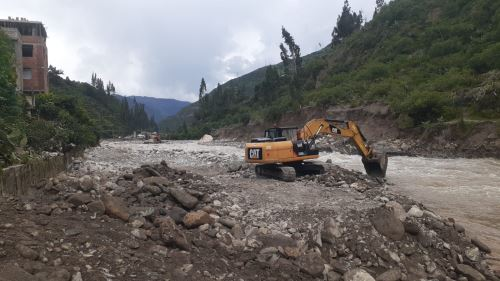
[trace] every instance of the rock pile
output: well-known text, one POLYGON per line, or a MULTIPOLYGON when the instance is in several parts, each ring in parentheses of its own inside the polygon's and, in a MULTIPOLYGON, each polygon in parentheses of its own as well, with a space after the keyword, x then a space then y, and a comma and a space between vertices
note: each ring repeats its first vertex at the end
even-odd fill
MULTIPOLYGON (((431 280, 497 280, 484 261, 484 256, 490 249, 479 240, 469 238, 462 227, 450 219, 443 219, 409 199, 381 193, 380 184, 359 174, 340 169, 331 169, 324 175, 306 177, 301 180, 328 186, 351 189, 364 194, 376 202, 377 208, 325 213, 323 220, 294 228, 284 225, 275 226, 257 218, 247 206, 234 204, 227 200, 224 188, 201 176, 173 168, 163 162, 156 165, 145 165, 121 176, 113 182, 106 182, 96 176, 85 175, 79 178, 62 175, 40 186, 42 193, 38 198, 27 202, 14 199, 0 201, 0 264, 2 268, 0 280, 148 280, 431 280)), ((235 162, 227 168, 232 175, 243 175, 242 167, 235 162)))

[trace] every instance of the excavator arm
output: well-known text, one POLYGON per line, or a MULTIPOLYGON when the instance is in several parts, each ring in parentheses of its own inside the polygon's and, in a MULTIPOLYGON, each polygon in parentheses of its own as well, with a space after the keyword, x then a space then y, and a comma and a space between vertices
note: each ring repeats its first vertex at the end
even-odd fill
POLYGON ((317 137, 321 135, 337 135, 352 139, 358 151, 362 156, 362 161, 368 175, 379 177, 385 177, 387 166, 387 156, 385 153, 379 154, 375 153, 371 147, 367 143, 366 139, 354 121, 348 121, 329 119, 313 119, 306 123, 304 127, 298 131, 297 135, 298 139, 308 142, 310 145, 314 144, 317 137))

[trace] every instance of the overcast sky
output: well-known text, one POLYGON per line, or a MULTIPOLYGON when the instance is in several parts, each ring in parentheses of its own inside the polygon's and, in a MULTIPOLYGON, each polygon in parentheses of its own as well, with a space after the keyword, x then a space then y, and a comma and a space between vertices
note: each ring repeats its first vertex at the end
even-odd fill
MULTIPOLYGON (((105 81, 111 80, 121 94, 151 96, 193 101, 197 99, 197 93, 201 77, 205 77, 209 90, 216 85, 266 65, 279 62, 279 47, 282 25, 293 35, 303 54, 312 52, 329 43, 332 31, 344 0, 139 0, 133 1, 115 0, 88 0, 84 1, 70 0, 17 0, 13 1, 1 0, 0 18, 24 17, 30 20, 42 21, 46 26, 48 34, 49 63, 61 69, 73 80, 89 81, 93 71, 105 81)), ((376 0, 350 0, 353 10, 362 10, 365 16, 371 18, 376 0)))

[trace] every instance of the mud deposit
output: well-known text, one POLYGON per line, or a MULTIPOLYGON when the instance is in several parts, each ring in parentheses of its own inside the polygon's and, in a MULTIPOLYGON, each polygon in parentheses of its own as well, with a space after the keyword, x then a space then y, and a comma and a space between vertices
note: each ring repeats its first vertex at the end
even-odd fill
MULTIPOLYGON (((390 169, 388 183, 366 177, 361 173, 330 164, 325 175, 304 177, 293 183, 287 183, 254 177, 252 166, 242 163, 242 149, 237 145, 204 145, 193 142, 174 142, 152 145, 138 143, 106 141, 99 147, 89 150, 82 162, 75 162, 74 170, 39 184, 31 198, 0 198, 0 280, 292 280, 416 280, 498 280, 485 259, 492 249, 461 224, 401 194, 396 175, 390 169)), ((325 154, 322 160, 330 159, 351 169, 350 159, 325 154)), ((399 167, 395 160, 391 167, 399 167)))

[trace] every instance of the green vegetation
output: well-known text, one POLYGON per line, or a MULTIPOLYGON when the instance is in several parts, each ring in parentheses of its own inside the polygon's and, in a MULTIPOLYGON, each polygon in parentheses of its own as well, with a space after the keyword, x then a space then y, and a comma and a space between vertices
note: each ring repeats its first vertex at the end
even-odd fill
POLYGON ((204 107, 201 102, 185 109, 177 117, 170 119, 186 125, 182 135, 194 137, 225 125, 278 120, 284 113, 296 110, 301 106, 361 105, 376 102, 388 103, 398 117, 399 125, 405 128, 466 118, 500 119, 500 2, 495 0, 454 0, 432 1, 395 0, 387 4, 378 0, 373 20, 361 27, 361 16, 351 12, 347 1, 334 29, 332 44, 317 53, 303 57, 303 66, 295 77, 284 71, 283 64, 268 67, 220 86, 207 95, 207 100, 215 100, 204 107), (254 91, 248 91, 248 85, 253 85, 254 91))
POLYGON ((114 96, 115 86, 110 81, 105 88, 104 83, 96 74, 92 74, 92 84, 72 81, 68 78, 62 79, 63 71, 51 66, 49 68, 49 77, 50 93, 37 95, 35 108, 29 109, 24 102, 21 95, 16 93, 16 75, 14 67, 14 53, 12 41, 0 31, 0 167, 17 163, 23 163, 45 151, 54 152, 64 152, 75 147, 82 148, 96 145, 100 138, 128 134, 135 130, 157 130, 156 123, 145 114, 144 105, 135 102, 130 106, 125 98, 119 100, 114 96), (31 116, 26 113, 30 110, 31 116))

